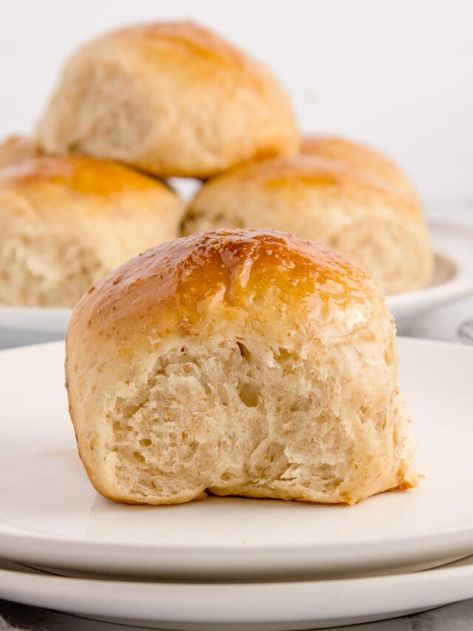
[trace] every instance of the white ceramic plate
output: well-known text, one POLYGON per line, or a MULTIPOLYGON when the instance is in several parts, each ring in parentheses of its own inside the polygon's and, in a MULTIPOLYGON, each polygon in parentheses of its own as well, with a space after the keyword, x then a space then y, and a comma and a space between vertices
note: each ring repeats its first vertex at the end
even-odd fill
POLYGON ((399 616, 473 597, 473 558, 442 568, 415 573, 337 580, 273 583, 242 583, 236 584, 139 582, 67 578, 35 572, 23 567, 5 564, 0 571, 0 597, 26 604, 54 609, 84 616, 106 618, 111 621, 137 625, 141 627, 190 631, 235 631, 240 628, 255 631, 276 631, 323 628, 399 616))
MULTIPOLYGON (((437 306, 443 305, 473 293, 473 229, 461 225, 442 222, 431 222, 430 229, 433 245, 436 253, 434 279, 431 286, 424 289, 388 297, 387 301, 398 322, 400 331, 413 318, 437 306)), ((0 348, 63 339, 70 315, 70 310, 63 309, 16 307, 0 305, 0 348)))
POLYGON ((418 467, 427 477, 415 491, 383 494, 351 507, 226 498, 215 498, 174 507, 126 506, 107 501, 93 491, 78 459, 63 386, 63 344, 55 343, 0 352, 1 415, 0 432, 0 556, 37 565, 111 574, 209 579, 213 578, 331 576, 425 567, 473 553, 473 503, 471 499, 473 460, 470 455, 473 442, 473 354, 470 348, 433 342, 400 339, 402 383, 414 420, 418 445, 418 467))

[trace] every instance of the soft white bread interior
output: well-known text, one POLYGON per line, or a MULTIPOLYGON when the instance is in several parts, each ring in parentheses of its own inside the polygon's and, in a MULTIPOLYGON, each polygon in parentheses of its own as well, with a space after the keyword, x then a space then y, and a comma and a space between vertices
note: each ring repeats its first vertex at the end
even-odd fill
POLYGON ((104 35, 77 51, 65 66, 55 92, 39 125, 38 137, 46 152, 61 154, 75 152, 124 162, 156 175, 171 176, 207 177, 242 161, 263 156, 296 153, 300 140, 294 115, 287 95, 269 71, 215 34, 190 22, 164 22, 126 28, 104 35))
POLYGON ((164 184, 121 165, 85 157, 36 157, 3 169, 0 173, 0 303, 15 305, 71 307, 93 282, 133 255, 158 243, 176 238, 184 206, 175 193, 164 184))
POLYGON ((384 293, 389 294, 417 289, 429 284, 432 272, 432 256, 428 233, 422 210, 416 199, 403 195, 370 174, 337 160, 301 155, 268 159, 242 165, 203 184, 188 207, 182 226, 183 235, 223 227, 252 229, 265 228, 287 231, 306 238, 327 244, 365 268, 372 276, 384 293))
POLYGON ((208 493, 328 503, 354 503, 387 489, 405 489, 417 483, 408 446, 410 423, 399 394, 394 322, 370 276, 324 246, 281 233, 266 231, 221 230, 166 243, 126 262, 82 297, 74 310, 67 337, 66 372, 70 411, 82 460, 95 489, 112 500, 134 503, 169 504, 186 502, 208 493))

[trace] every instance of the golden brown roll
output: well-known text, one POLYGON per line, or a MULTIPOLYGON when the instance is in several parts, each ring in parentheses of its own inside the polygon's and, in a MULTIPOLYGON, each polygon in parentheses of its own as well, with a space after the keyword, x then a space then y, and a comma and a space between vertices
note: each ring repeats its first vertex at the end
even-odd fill
POLYGON ((38 157, 4 169, 0 173, 0 303, 36 306, 70 307, 93 282, 131 256, 155 244, 175 238, 182 215, 182 204, 174 192, 164 184, 117 164, 84 157, 66 157, 62 158, 38 157))
POLYGON ((74 54, 64 68, 59 83, 39 126, 39 139, 46 152, 61 154, 75 152, 121 161, 156 175, 207 177, 242 161, 263 156, 293 153, 299 148, 299 137, 295 120, 287 95, 265 67, 254 61, 213 33, 190 22, 165 22, 127 28, 107 34, 87 45, 74 54))
POLYGON ((22 161, 27 159, 36 157, 40 155, 40 150, 34 140, 28 137, 20 135, 13 135, 3 139, 0 143, 0 169, 22 161))
POLYGON ((175 504, 201 497, 204 493, 352 504, 383 490, 409 488, 417 483, 406 442, 411 425, 399 397, 394 321, 369 275, 326 247, 282 233, 267 231, 219 230, 166 243, 126 262, 82 297, 74 309, 67 336, 66 374, 70 409, 82 461, 95 488, 109 499, 132 503, 175 504))
POLYGON ((302 155, 274 158, 244 165, 210 180, 202 186, 188 208, 182 227, 184 235, 221 227, 266 228, 282 230, 327 244, 362 266, 370 273, 384 293, 389 294, 417 289, 429 283, 432 270, 432 258, 427 230, 422 211, 416 200, 399 194, 371 176, 339 161, 302 155))
POLYGON ((301 147, 301 153, 312 156, 337 160, 366 173, 371 175, 400 194, 413 199, 417 199, 417 194, 411 182, 398 166, 394 162, 378 151, 362 144, 338 137, 318 135, 304 137, 301 147))

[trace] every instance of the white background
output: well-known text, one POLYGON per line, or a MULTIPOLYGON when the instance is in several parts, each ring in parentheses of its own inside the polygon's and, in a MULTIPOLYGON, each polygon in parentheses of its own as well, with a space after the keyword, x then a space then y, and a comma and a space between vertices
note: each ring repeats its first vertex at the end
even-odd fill
POLYGON ((267 62, 291 92, 302 128, 307 131, 330 131, 349 135, 384 149, 405 166, 430 206, 473 205, 473 0, 95 0, 0 0, 0 134, 30 129, 42 108, 64 58, 83 40, 116 25, 150 19, 191 18, 216 29, 255 56, 267 62))

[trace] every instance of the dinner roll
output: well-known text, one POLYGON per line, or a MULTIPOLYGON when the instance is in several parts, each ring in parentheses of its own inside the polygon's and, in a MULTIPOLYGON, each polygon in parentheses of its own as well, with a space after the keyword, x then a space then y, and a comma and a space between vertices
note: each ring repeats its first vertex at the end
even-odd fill
POLYGON ((35 157, 40 154, 39 148, 31 138, 19 135, 12 135, 0 141, 0 169, 22 161, 26 159, 35 157))
POLYGON ((39 126, 39 138, 45 150, 51 153, 77 152, 121 161, 157 175, 174 176, 208 177, 241 161, 263 156, 293 153, 299 148, 299 137, 295 120, 287 95, 266 68, 254 61, 213 33, 190 22, 164 22, 126 28, 106 35, 90 43, 74 54, 65 67, 56 90, 39 126))
POLYGON ((404 292, 425 286, 431 278, 432 258, 427 231, 421 208, 417 202, 400 195, 369 175, 338 161, 303 155, 291 157, 280 157, 247 164, 215 178, 204 184, 189 206, 182 228, 184 235, 219 227, 268 228, 287 231, 306 238, 326 243, 363 267, 370 273, 384 293, 404 292))
POLYGON ((417 195, 409 179, 394 162, 378 151, 364 145, 338 137, 318 135, 304 137, 301 148, 301 153, 318 157, 338 160, 357 169, 365 172, 380 180, 400 194, 410 198, 417 199, 417 195))
POLYGON ((326 247, 283 233, 267 231, 222 230, 184 238, 156 247, 122 265, 83 296, 74 309, 67 336, 66 371, 70 410, 82 460, 95 489, 110 499, 131 503, 176 504, 203 497, 205 493, 351 504, 388 489, 404 489, 417 484, 407 445, 410 423, 399 397, 394 321, 369 275, 326 247))
POLYGON ((4 169, 0 173, 0 303, 40 306, 71 307, 93 282, 131 256, 160 242, 175 238, 182 215, 182 205, 175 193, 164 184, 120 165, 85 157, 66 157, 62 158, 38 157, 4 169))

